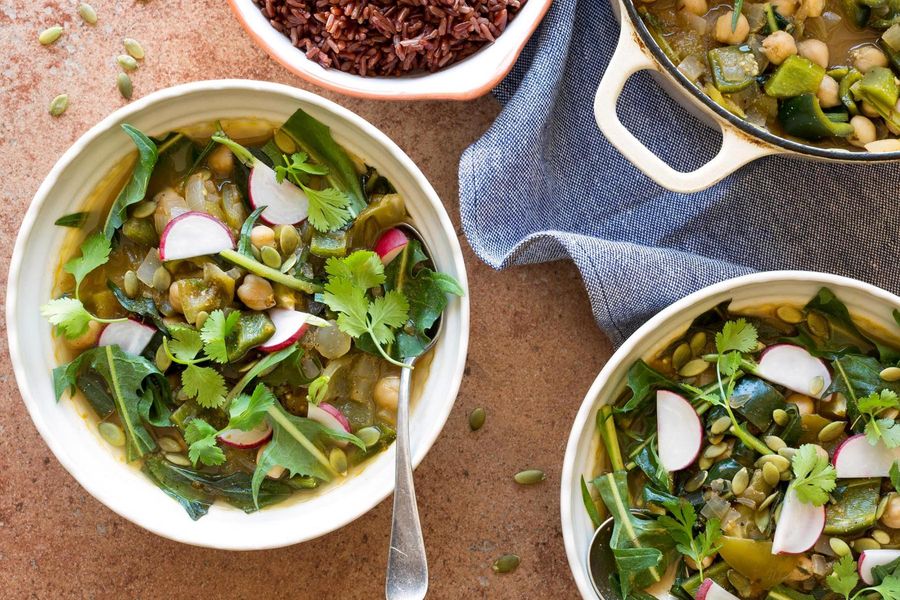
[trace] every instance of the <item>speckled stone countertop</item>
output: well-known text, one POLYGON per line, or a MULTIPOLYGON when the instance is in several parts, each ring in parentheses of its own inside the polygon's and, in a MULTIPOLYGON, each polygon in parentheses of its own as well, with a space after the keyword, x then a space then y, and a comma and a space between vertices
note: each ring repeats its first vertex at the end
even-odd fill
MULTIPOLYGON (((487 128, 500 108, 490 96, 471 102, 385 103, 353 99, 322 91, 290 75, 253 45, 222 0, 90 0, 101 19, 95 28, 86 27, 74 12, 78 1, 2 0, 0 7, 0 163, 5 167, 0 190, 2 240, 0 271, 4 282, 16 232, 33 194, 58 157, 80 134, 123 103, 115 87, 116 57, 122 36, 139 38, 148 56, 133 78, 136 98, 169 85, 200 79, 244 78, 276 81, 316 91, 362 115, 398 142, 434 184, 459 232, 469 272, 472 307, 471 342, 463 387, 444 431, 416 473, 416 483, 431 568, 430 598, 576 598, 564 551, 559 518, 559 476, 570 424, 590 383, 610 353, 609 343, 592 324, 590 308, 576 269, 564 262, 495 272, 476 259, 459 229, 456 170, 460 153, 487 128), (521 555, 521 567, 512 574, 496 575, 489 568, 494 559, 507 551, 521 555), (528 466, 546 470, 548 480, 536 486, 518 487, 511 475, 528 466), (41 29, 61 22, 68 33, 53 47, 43 48, 36 39, 41 29), (57 120, 47 115, 48 102, 60 92, 70 94, 69 112, 57 120), (475 434, 469 431, 466 414, 479 405, 487 408, 487 424, 475 434)), ((160 538, 125 521, 88 495, 56 461, 31 423, 12 376, 4 330, 0 362, 0 598, 316 598, 373 599, 383 597, 384 572, 390 525, 390 499, 343 529, 312 542, 272 551, 237 553, 190 547, 160 538)))

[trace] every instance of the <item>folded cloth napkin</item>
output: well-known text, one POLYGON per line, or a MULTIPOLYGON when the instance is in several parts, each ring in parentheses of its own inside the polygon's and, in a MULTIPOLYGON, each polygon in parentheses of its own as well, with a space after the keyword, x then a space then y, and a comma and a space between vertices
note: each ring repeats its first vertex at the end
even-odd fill
MULTIPOLYGON (((494 91, 505 108, 485 135, 464 152, 459 169, 461 213, 464 230, 475 253, 494 268, 571 258, 580 269, 598 326, 618 345, 651 314, 689 293, 711 283, 756 270, 791 269, 819 270, 855 277, 896 292, 900 289, 898 176, 900 164, 852 165, 773 157, 754 162, 709 190, 691 195, 674 194, 659 187, 631 165, 604 138, 595 124, 592 104, 597 85, 617 43, 619 27, 607 0, 555 0, 543 23, 504 82, 494 91)), ((631 79, 619 103, 620 117, 637 135, 678 170, 697 168, 718 150, 720 135, 695 121, 644 73, 631 79)))

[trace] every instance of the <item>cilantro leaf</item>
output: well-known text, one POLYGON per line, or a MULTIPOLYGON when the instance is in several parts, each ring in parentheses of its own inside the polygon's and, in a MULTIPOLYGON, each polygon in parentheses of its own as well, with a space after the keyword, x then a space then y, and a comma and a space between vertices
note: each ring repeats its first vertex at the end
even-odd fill
POLYGON ((182 390, 189 397, 196 398, 197 403, 203 408, 218 408, 224 403, 227 390, 224 379, 215 369, 208 367, 201 367, 190 363, 182 373, 182 390))
POLYGON ((717 552, 719 548, 718 541, 722 534, 719 519, 710 519, 706 524, 704 531, 695 537, 693 531, 698 519, 693 505, 683 499, 663 503, 665 507, 673 516, 662 515, 656 521, 665 528, 671 537, 676 543, 676 549, 683 555, 692 559, 697 565, 701 578, 703 577, 703 561, 717 552))
POLYGON ((78 289, 81 283, 86 276, 95 269, 107 263, 111 249, 110 241, 99 232, 88 237, 81 245, 81 256, 72 259, 65 263, 64 270, 68 273, 72 274, 75 279, 76 284, 75 293, 78 298, 78 289))
POLYGON ((383 284, 386 280, 384 266, 380 258, 374 251, 357 251, 344 258, 329 258, 325 266, 326 273, 330 276, 336 278, 344 278, 350 280, 354 286, 367 289, 383 284))
POLYGON ((338 327, 347 334, 357 338, 367 331, 368 300, 365 295, 365 289, 355 286, 351 280, 343 277, 331 278, 326 284, 323 296, 323 302, 339 314, 337 319, 338 327))
POLYGON ((886 576, 879 585, 866 588, 857 593, 857 597, 866 592, 874 592, 880 595, 879 597, 885 600, 900 600, 900 577, 894 575, 886 576))
POLYGON ((830 492, 836 487, 836 472, 834 468, 829 462, 827 457, 819 454, 814 444, 803 444, 792 459, 792 466, 795 479, 791 484, 801 501, 811 503, 817 506, 822 506, 828 501, 830 492))
POLYGON ((186 427, 184 434, 185 440, 189 445, 188 456, 195 466, 198 461, 211 466, 222 464, 225 460, 224 452, 217 445, 217 430, 201 418, 193 418, 186 427))
POLYGON ((284 165, 277 165, 273 168, 276 174, 276 181, 280 184, 286 177, 290 176, 299 180, 306 175, 326 175, 329 171, 327 167, 323 165, 318 165, 308 162, 308 154, 304 152, 295 152, 290 157, 290 162, 285 154, 283 155, 284 165))
POLYGON ((406 322, 409 309, 409 304, 405 296, 397 290, 393 290, 386 293, 383 297, 377 298, 369 305, 368 312, 369 320, 368 331, 377 344, 388 344, 394 340, 394 334, 391 328, 401 327, 406 322))
POLYGON ((89 322, 94 318, 84 307, 81 301, 75 298, 64 297, 51 300, 40 308, 41 315, 47 319, 51 324, 57 326, 68 339, 76 338, 87 331, 89 322))
POLYGON ((844 596, 845 600, 849 599, 852 591, 857 585, 859 580, 857 565, 850 554, 846 554, 833 564, 833 572, 826 578, 826 582, 829 588, 836 593, 844 596))
POLYGON ((340 229, 350 221, 352 217, 350 206, 350 197, 336 188, 329 188, 322 190, 317 190, 301 184, 309 202, 308 209, 308 221, 316 230, 324 232, 332 232, 340 229))
POLYGON ((717 350, 719 354, 724 354, 728 352, 735 351, 747 354, 756 348, 758 334, 755 326, 747 322, 746 319, 741 318, 734 321, 729 321, 725 323, 721 332, 717 333, 715 338, 717 350))
POLYGON ((229 408, 230 419, 227 427, 248 431, 259 425, 265 417, 267 411, 275 402, 275 395, 263 384, 258 384, 251 395, 242 394, 234 398, 229 408))
POLYGON ((857 400, 857 410, 862 418, 866 421, 864 431, 868 441, 875 446, 879 441, 883 441, 887 447, 894 448, 900 446, 900 425, 891 418, 879 418, 878 415, 885 410, 900 408, 900 399, 895 391, 888 389, 884 389, 879 392, 873 392, 867 396, 857 400))
POLYGON ((203 343, 200 333, 193 329, 187 326, 174 326, 169 328, 172 336, 171 340, 166 340, 166 345, 175 360, 183 364, 193 362, 203 347, 203 343))
POLYGON ((228 362, 226 343, 227 336, 231 334, 240 319, 240 311, 234 311, 226 316, 224 311, 216 310, 211 313, 204 323, 199 335, 202 340, 205 353, 211 360, 224 364, 228 362))

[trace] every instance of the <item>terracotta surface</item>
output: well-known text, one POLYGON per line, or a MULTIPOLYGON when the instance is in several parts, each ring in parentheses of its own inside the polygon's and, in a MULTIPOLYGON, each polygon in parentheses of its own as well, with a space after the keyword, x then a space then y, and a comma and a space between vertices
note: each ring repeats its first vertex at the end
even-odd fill
MULTIPOLYGON (((557 263, 496 273, 478 261, 463 241, 472 289, 472 331, 467 376, 445 431, 415 474, 431 567, 432 598, 569 598, 575 595, 563 549, 558 510, 558 482, 569 425, 588 386, 610 352, 609 344, 594 326, 578 274, 569 264, 557 263), (526 466, 545 469, 548 480, 531 488, 516 486, 511 475, 526 466), (495 575, 489 565, 505 551, 521 555, 521 567, 511 575, 495 575), (487 408, 487 424, 477 434, 468 431, 467 414, 478 405, 487 408)), ((194 548, 163 539, 127 523, 93 499, 59 466, 31 424, 11 375, 4 331, 0 375, 0 598, 383 598, 384 568, 390 523, 390 500, 347 528, 310 543, 274 551, 237 553, 194 548)), ((0 160, 6 169, 0 189, 1 274, 3 280, 17 227, 35 190, 58 156, 91 125, 123 103, 115 88, 116 60, 123 35, 140 39, 148 57, 134 75, 135 97, 172 84, 204 78, 251 78, 271 80, 312 89, 253 47, 224 2, 213 0, 91 0, 101 18, 96 28, 85 27, 74 13, 75 0, 62 2, 0 1, 0 160), (37 41, 38 31, 59 21, 68 31, 54 47, 44 48, 37 41), (47 115, 48 101, 63 91, 71 96, 70 110, 59 120, 47 115)), ((460 153, 488 127, 499 107, 489 96, 469 103, 379 103, 327 95, 367 118, 398 142, 422 168, 444 200, 452 219, 458 224, 456 167, 460 153)))

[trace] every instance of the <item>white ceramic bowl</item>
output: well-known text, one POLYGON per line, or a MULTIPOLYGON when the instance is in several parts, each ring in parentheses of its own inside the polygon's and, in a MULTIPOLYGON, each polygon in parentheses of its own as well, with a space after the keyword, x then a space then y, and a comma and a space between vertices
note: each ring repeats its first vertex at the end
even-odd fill
MULTIPOLYGON (((315 538, 347 524, 370 510, 393 491, 394 448, 374 458, 362 472, 304 501, 296 498, 250 515, 218 502, 207 515, 195 522, 135 467, 127 464, 85 422, 78 406, 67 398, 56 404, 49 371, 56 365, 51 329, 37 309, 51 297, 53 267, 66 231, 53 225, 56 218, 78 209, 103 176, 134 148, 119 126, 127 122, 152 135, 196 123, 229 118, 256 117, 280 123, 300 107, 330 127, 337 141, 378 169, 407 201, 410 215, 430 246, 437 269, 455 276, 466 287, 466 273, 456 233, 434 189, 407 155, 378 129, 350 111, 313 94, 282 85, 254 81, 226 80, 190 83, 155 92, 113 113, 81 137, 58 161, 37 192, 18 235, 9 274, 7 294, 7 318, 10 354, 19 388, 37 429, 60 462, 88 492, 120 515, 157 534, 186 543, 224 549, 248 550, 283 546, 315 538)), ((440 432, 456 399, 466 357, 469 328, 469 298, 452 299, 444 315, 444 333, 438 342, 428 377, 411 417, 411 443, 414 465, 421 461, 440 432)))
POLYGON ((638 359, 657 355, 669 343, 684 333, 694 318, 724 301, 731 299, 733 309, 738 311, 758 305, 788 303, 802 305, 811 299, 822 286, 828 287, 847 305, 852 315, 866 320, 889 331, 897 328, 891 312, 900 306, 900 297, 876 287, 856 280, 823 273, 800 271, 776 271, 748 275, 721 282, 698 291, 664 309, 639 328, 611 357, 591 386, 576 417, 566 449, 561 482, 561 512, 562 528, 568 561, 578 588, 584 599, 596 599, 588 574, 586 555, 593 532, 593 527, 583 505, 580 492, 580 477, 591 480, 601 447, 595 424, 596 412, 600 406, 616 399, 626 389, 628 368, 638 359))
POLYGON ((358 97, 396 100, 439 99, 468 100, 487 94, 510 71, 518 56, 548 10, 552 0, 529 0, 494 43, 489 44, 464 60, 434 73, 426 73, 397 77, 364 77, 334 69, 327 69, 307 58, 304 52, 293 46, 288 38, 273 28, 253 0, 228 0, 234 12, 243 26, 257 44, 287 69, 310 82, 334 91, 358 97))

